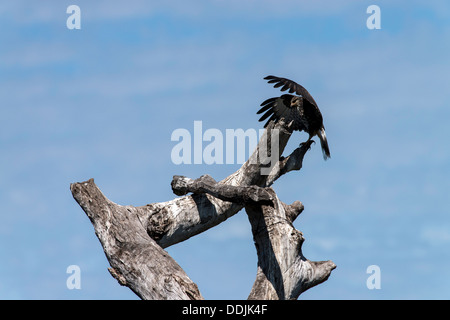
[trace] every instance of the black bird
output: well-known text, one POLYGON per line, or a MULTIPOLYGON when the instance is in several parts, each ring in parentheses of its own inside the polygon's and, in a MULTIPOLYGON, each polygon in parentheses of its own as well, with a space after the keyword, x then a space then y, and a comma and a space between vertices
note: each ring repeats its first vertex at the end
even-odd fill
POLYGON ((266 112, 258 121, 263 121, 270 116, 264 127, 266 127, 272 120, 277 121, 283 118, 287 124, 292 123, 292 130, 304 131, 309 134, 309 139, 304 143, 309 143, 312 138, 316 135, 319 137, 322 149, 324 159, 330 158, 330 153, 327 141, 322 115, 314 99, 304 87, 291 80, 270 75, 264 78, 269 83, 275 83, 274 87, 277 88, 282 86, 281 91, 285 91, 289 88, 289 93, 295 93, 298 95, 284 94, 279 97, 274 97, 266 100, 261 104, 262 108, 256 113, 259 114, 266 112))

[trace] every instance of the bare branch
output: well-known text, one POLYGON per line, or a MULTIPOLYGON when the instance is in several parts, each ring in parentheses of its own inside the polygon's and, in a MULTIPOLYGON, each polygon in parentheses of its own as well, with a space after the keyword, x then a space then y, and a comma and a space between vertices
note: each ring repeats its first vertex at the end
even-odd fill
POLYGON ((281 176, 291 171, 296 170, 300 170, 302 167, 303 159, 307 151, 311 148, 311 144, 315 141, 311 140, 308 142, 302 143, 300 147, 295 149, 290 155, 285 158, 281 156, 278 166, 275 166, 267 178, 266 185, 270 186, 281 176))
POLYGON ((310 261, 303 256, 301 249, 304 239, 302 233, 294 228, 292 223, 305 207, 300 201, 296 201, 292 204, 288 205, 279 200, 273 188, 263 188, 255 186, 247 187, 238 187, 226 185, 221 185, 209 176, 203 176, 195 180, 175 175, 172 185, 174 192, 184 192, 207 193, 226 201, 231 201, 244 204, 250 221, 258 257, 258 265, 257 278, 248 299, 297 299, 302 292, 326 280, 336 266, 330 261, 314 262, 310 261))
POLYGON ((265 189, 254 186, 234 186, 217 183, 213 178, 208 175, 204 175, 195 180, 181 176, 174 176, 172 183, 171 183, 174 193, 178 195, 186 194, 190 192, 198 194, 209 194, 221 200, 241 204, 243 204, 249 201, 257 202, 262 201, 269 201, 273 200, 270 194, 265 189))
MULTIPOLYGON (((219 197, 200 192, 195 194, 160 203, 154 203, 140 208, 143 215, 140 219, 147 220, 147 229, 151 237, 164 248, 185 240, 193 236, 219 224, 243 209, 243 203, 225 201, 219 197)), ((281 158, 282 162, 263 164, 260 160, 263 154, 273 159, 280 160, 280 156, 284 150, 292 133, 291 129, 282 121, 278 121, 275 125, 272 121, 266 129, 260 140, 256 149, 246 162, 237 171, 218 183, 231 186, 240 187, 256 186, 263 187, 270 186, 287 171, 288 165, 293 168, 292 163, 301 163, 308 148, 302 148, 287 158, 281 158), (272 154, 271 146, 277 141, 279 154, 272 154), (273 168, 268 175, 261 173, 269 168, 273 168)), ((174 190, 177 195, 183 195, 187 193, 179 184, 174 190)))
POLYGON ((301 233, 293 227, 292 223, 303 210, 303 205, 299 200, 290 205, 281 202, 273 190, 268 187, 284 174, 293 170, 300 170, 304 156, 309 149, 310 144, 303 144, 284 159, 281 155, 292 133, 290 126, 279 121, 275 124, 271 122, 261 138, 255 151, 241 168, 220 182, 216 182, 212 177, 205 175, 195 180, 180 176, 173 176, 172 187, 175 194, 183 197, 160 203, 154 203, 139 207, 121 206, 112 202, 103 195, 92 179, 85 182, 71 184, 72 195, 88 216, 102 245, 107 258, 111 266, 110 273, 122 285, 127 286, 140 297, 144 299, 203 299, 197 287, 163 248, 178 243, 219 224, 245 207, 251 224, 258 255, 258 268, 257 277, 249 297, 251 299, 295 299, 302 292, 313 286, 326 280, 335 266, 332 261, 313 262, 306 259, 301 252, 301 245, 304 239, 301 233))

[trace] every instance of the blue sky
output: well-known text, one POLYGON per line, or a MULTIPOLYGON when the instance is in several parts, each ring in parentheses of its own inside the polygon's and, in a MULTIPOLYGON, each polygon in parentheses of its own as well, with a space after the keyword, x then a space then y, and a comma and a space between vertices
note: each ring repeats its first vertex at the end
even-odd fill
MULTIPOLYGON (((90 222, 70 194, 69 184, 91 178, 112 201, 121 204, 141 205, 173 199, 170 184, 173 174, 195 178, 207 173, 219 181, 239 168, 239 164, 209 165, 173 165, 171 133, 178 128, 193 130, 194 120, 201 120, 205 129, 261 129, 256 112, 262 101, 279 93, 261 79, 269 73, 290 78, 304 85, 320 105, 333 158, 324 163, 318 143, 307 155, 302 170, 283 176, 273 187, 285 203, 301 200, 306 209, 294 224, 305 235, 304 254, 310 260, 333 260, 337 265, 328 281, 302 294, 302 299, 450 299, 450 206, 447 199, 450 187, 449 109, 450 5, 444 1, 339 1, 192 1, 47 1, 0 1, 0 299, 137 299, 129 289, 120 286, 107 272, 108 264, 90 222), (81 30, 66 29, 67 7, 75 3, 81 8, 81 30), (381 30, 368 30, 366 7, 376 3, 381 9, 381 30), (67 266, 75 264, 81 267, 81 290, 67 290, 67 266), (368 290, 366 267, 377 264, 381 271, 381 290, 368 290)), ((244 210, 217 227, 167 250, 188 273, 206 299, 246 299, 256 275, 256 254, 247 217, 244 210)), ((287 152, 308 137, 303 133, 293 134, 287 152)))

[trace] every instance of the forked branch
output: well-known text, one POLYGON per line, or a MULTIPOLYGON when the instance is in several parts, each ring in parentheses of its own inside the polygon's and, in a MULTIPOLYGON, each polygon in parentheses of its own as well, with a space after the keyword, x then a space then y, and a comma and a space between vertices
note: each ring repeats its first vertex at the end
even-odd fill
POLYGON ((269 124, 255 151, 239 170, 219 182, 206 175, 195 180, 175 175, 171 185, 175 194, 183 197, 160 203, 154 203, 139 207, 118 205, 106 198, 92 180, 71 184, 72 195, 88 216, 102 245, 107 258, 111 266, 110 273, 122 285, 127 286, 142 299, 203 299, 196 285, 189 278, 183 270, 162 248, 178 243, 219 224, 245 207, 251 224, 258 255, 258 272, 249 299, 294 299, 305 290, 326 280, 335 266, 331 261, 319 262, 311 262, 301 254, 302 234, 292 226, 292 222, 304 208, 299 200, 290 205, 283 204, 270 187, 277 179, 287 172, 301 168, 304 155, 309 150, 310 144, 303 144, 284 159, 281 155, 293 131, 281 121, 269 124), (268 165, 260 159, 263 153, 273 159, 268 165))
POLYGON ((258 267, 256 279, 248 299, 297 299, 302 292, 326 280, 336 266, 332 261, 324 261, 316 262, 310 261, 303 256, 301 248, 304 240, 302 233, 294 228, 293 222, 304 209, 303 205, 300 201, 296 201, 292 204, 288 205, 279 200, 273 188, 263 188, 254 186, 248 187, 237 187, 219 184, 207 175, 195 180, 183 177, 175 176, 171 186, 176 194, 189 192, 200 193, 207 193, 224 200, 244 204, 251 226, 258 257, 258 267))

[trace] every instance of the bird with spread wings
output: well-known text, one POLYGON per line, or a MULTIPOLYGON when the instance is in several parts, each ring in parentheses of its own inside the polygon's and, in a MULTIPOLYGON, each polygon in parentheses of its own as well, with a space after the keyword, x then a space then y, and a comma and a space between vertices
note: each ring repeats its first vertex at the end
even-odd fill
POLYGON ((286 123, 291 125, 292 130, 303 131, 309 133, 309 139, 304 143, 308 143, 314 136, 318 136, 320 140, 323 156, 326 161, 330 156, 330 152, 323 123, 323 117, 314 99, 304 87, 291 80, 270 75, 264 78, 270 84, 274 83, 275 88, 283 87, 279 90, 284 91, 288 90, 289 94, 283 94, 280 96, 267 99, 261 104, 262 108, 256 114, 266 113, 258 120, 263 121, 269 118, 264 126, 266 128, 270 121, 278 121, 283 118, 286 123), (293 92, 297 95, 292 95, 293 92))

